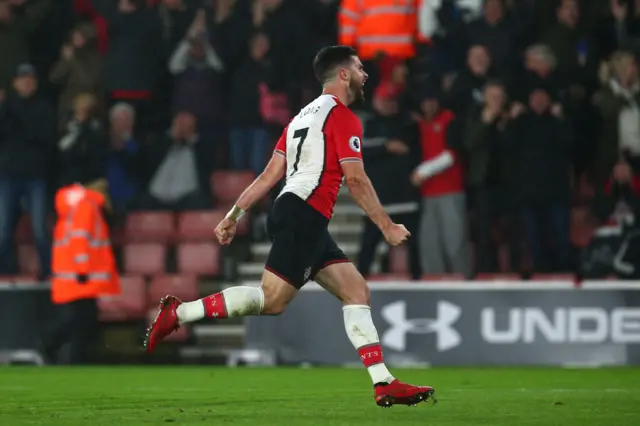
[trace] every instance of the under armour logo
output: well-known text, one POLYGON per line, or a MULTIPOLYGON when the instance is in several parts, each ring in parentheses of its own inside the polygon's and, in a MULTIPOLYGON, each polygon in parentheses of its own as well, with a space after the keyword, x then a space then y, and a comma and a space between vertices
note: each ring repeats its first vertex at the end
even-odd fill
POLYGON ((311 267, 309 267, 305 269, 304 275, 304 279, 305 281, 309 279, 311 272, 311 267))
POLYGON ((407 333, 423 334, 436 333, 436 349, 441 352, 449 350, 461 344, 461 338, 459 334, 452 326, 457 321, 461 314, 461 308, 451 303, 443 301, 439 302, 437 306, 437 316, 436 320, 427 318, 407 319, 406 314, 406 302, 399 301, 385 306, 381 310, 381 315, 391 326, 384 334, 381 340, 384 346, 395 350, 402 351, 406 349, 406 337, 407 333))

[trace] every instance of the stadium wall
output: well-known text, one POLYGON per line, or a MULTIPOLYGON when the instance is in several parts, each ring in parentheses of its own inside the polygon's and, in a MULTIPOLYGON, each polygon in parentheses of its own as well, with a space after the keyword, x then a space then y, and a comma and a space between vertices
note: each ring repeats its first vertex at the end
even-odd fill
MULTIPOLYGON (((570 280, 549 281, 513 281, 431 282, 427 283, 401 282, 371 283, 372 315, 377 326, 388 364, 395 366, 452 366, 517 365, 578 366, 612 366, 640 364, 640 282, 594 281, 583 282, 579 288, 570 280)), ((360 364, 344 330, 340 303, 314 283, 309 283, 300 293, 284 314, 278 317, 250 317, 247 322, 246 349, 253 351, 270 351, 281 364, 341 365, 360 364)))

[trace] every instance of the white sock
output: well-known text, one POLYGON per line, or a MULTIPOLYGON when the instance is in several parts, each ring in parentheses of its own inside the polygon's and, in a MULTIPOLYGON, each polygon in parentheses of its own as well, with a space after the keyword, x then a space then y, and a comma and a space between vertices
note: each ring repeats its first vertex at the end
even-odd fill
POLYGON ((192 302, 182 303, 176 310, 180 324, 196 321, 206 317, 221 318, 228 318, 241 316, 258 315, 261 313, 264 307, 264 293, 261 287, 243 286, 237 286, 192 302))
POLYGON ((370 307, 365 305, 345 305, 343 309, 345 328, 348 336, 351 342, 358 352, 364 365, 369 373, 374 384, 381 383, 390 383, 394 378, 384 363, 382 352, 377 331, 372 320, 370 307))

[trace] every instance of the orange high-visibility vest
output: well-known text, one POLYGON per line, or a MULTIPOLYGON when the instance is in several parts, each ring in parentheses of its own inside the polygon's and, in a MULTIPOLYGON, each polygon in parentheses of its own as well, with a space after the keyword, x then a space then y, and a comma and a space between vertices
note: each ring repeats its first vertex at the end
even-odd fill
POLYGON ((416 54, 415 42, 426 42, 430 41, 419 34, 418 27, 418 19, 417 10, 424 0, 341 0, 341 5, 338 16, 339 37, 338 35, 339 44, 353 46, 362 60, 372 60, 379 51, 388 55, 404 59, 412 57, 416 54))
POLYGON ((101 210, 105 200, 102 194, 79 185, 71 185, 62 188, 57 192, 55 202, 58 219, 54 231, 54 241, 52 259, 52 301, 57 304, 68 303, 79 299, 96 298, 102 295, 120 294, 119 278, 109 238, 109 231, 101 210), (88 280, 84 283, 78 283, 78 275, 85 275, 88 280))

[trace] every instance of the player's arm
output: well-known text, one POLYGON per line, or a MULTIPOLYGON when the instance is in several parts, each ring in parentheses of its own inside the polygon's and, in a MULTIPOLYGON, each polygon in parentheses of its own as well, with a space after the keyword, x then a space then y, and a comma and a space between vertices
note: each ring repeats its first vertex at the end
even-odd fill
POLYGON ((327 137, 334 145, 342 169, 346 184, 355 201, 382 231, 393 223, 381 204, 371 182, 364 169, 362 158, 362 125, 355 115, 348 110, 340 108, 332 112, 326 127, 327 137))
POLYGON ((240 196, 233 207, 225 217, 236 223, 256 202, 264 197, 286 173, 286 142, 288 125, 284 130, 280 138, 277 143, 272 157, 264 170, 240 196))
POLYGON ((240 196, 232 209, 227 216, 235 222, 258 201, 268 194, 277 182, 281 180, 285 173, 286 167, 286 160, 284 156, 274 153, 274 154, 264 170, 245 190, 240 196))
POLYGON ((343 162, 341 165, 344 175, 346 184, 356 204, 363 209, 363 210, 379 229, 383 230, 393 224, 389 216, 385 211, 369 178, 366 173, 362 162, 354 161, 350 162, 343 162))

